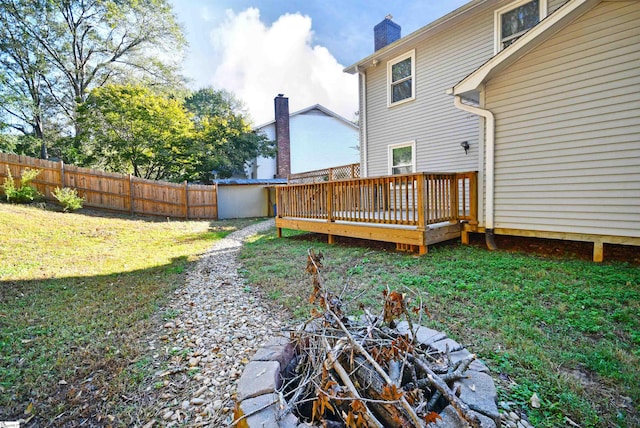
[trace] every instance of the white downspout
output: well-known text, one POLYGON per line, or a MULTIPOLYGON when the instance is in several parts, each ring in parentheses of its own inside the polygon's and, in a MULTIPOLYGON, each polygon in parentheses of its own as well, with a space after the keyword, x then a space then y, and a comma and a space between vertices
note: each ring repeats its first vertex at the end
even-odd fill
POLYGON ((487 245, 489 249, 493 250, 497 249, 495 243, 493 234, 494 230, 494 171, 495 135, 495 118, 492 112, 488 110, 463 103, 459 95, 454 95, 454 104, 456 108, 485 118, 485 153, 486 158, 485 177, 486 204, 485 211, 485 233, 487 245))
POLYGON ((366 73, 362 71, 357 66, 357 71, 361 77, 362 95, 362 103, 360 106, 360 122, 362 139, 361 140, 361 145, 363 165, 362 177, 368 177, 368 155, 367 132, 367 119, 366 106, 367 102, 366 81, 366 73))

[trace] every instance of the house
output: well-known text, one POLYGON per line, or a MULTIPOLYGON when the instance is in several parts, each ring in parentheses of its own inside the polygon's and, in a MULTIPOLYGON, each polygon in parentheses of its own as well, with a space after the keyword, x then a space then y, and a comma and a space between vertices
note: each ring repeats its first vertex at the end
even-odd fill
POLYGON ((603 260, 605 244, 640 245, 640 0, 474 0, 401 39, 399 26, 388 17, 374 28, 375 52, 344 70, 359 76, 360 110, 361 183, 345 197, 340 182, 321 190, 329 195, 326 205, 301 209, 302 189, 283 189, 276 226, 309 230, 335 235, 346 235, 396 242, 399 247, 417 245, 422 254, 428 244, 460 235, 465 243, 470 232, 485 233, 488 247, 495 248, 494 234, 549 238, 593 242, 595 261, 603 260), (348 212, 368 212, 364 215, 344 215, 348 212), (392 179, 405 176, 403 183, 392 179), (451 223, 444 230, 441 222, 451 223))
POLYGON ((274 100, 275 119, 254 129, 263 132, 272 140, 277 142, 277 158, 267 158, 261 157, 255 160, 247 173, 248 177, 256 179, 279 178, 286 178, 291 174, 349 164, 358 163, 360 159, 358 147, 358 125, 318 104, 306 108, 289 114, 288 98, 280 94, 274 100))

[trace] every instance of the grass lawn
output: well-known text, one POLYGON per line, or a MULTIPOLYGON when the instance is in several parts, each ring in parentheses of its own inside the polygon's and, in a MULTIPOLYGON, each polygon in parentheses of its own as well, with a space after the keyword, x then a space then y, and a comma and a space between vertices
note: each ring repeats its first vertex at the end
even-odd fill
POLYGON ((126 398, 135 397, 136 390, 151 373, 150 363, 145 354, 147 344, 144 339, 161 307, 182 282, 185 269, 218 240, 234 230, 249 224, 250 220, 227 222, 192 221, 172 221, 84 212, 69 214, 0 203, 0 420, 29 419, 41 426, 70 424, 75 426, 86 419, 108 426, 114 414, 134 413, 126 398))
POLYGON ((285 303, 298 318, 306 318, 310 309, 306 300, 311 291, 310 281, 305 271, 307 248, 321 250, 325 255, 322 277, 324 286, 337 292, 343 290, 348 312, 357 313, 359 301, 380 313, 381 291, 386 288, 409 290, 422 296, 432 317, 421 321, 423 325, 441 330, 480 356, 491 370, 498 387, 501 400, 515 402, 517 408, 524 410, 535 427, 567 427, 573 422, 583 427, 600 426, 639 426, 640 374, 640 267, 620 262, 599 264, 575 259, 544 258, 536 255, 500 251, 490 252, 482 248, 451 243, 430 247, 428 255, 421 257, 386 250, 380 244, 373 247, 346 245, 326 245, 324 236, 285 231, 285 239, 276 239, 273 232, 256 239, 242 250, 245 273, 250 282, 261 287, 267 297, 285 303), (530 398, 535 392, 542 399, 540 408, 530 408, 530 398))

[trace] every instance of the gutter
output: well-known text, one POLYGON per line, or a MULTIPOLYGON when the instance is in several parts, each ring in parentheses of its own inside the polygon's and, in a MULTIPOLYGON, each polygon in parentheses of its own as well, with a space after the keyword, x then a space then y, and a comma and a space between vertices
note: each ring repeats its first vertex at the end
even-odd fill
POLYGON ((454 95, 454 104, 456 108, 485 118, 485 128, 486 132, 485 139, 485 185, 486 197, 485 220, 485 238, 487 246, 490 250, 497 250, 494 238, 494 178, 495 168, 494 164, 495 142, 495 118, 492 112, 488 110, 463 103, 460 95, 454 95))
POLYGON ((366 80, 366 73, 361 70, 359 66, 356 66, 358 72, 361 77, 361 90, 362 100, 360 115, 361 139, 362 161, 363 170, 362 175, 364 177, 368 177, 368 153, 367 130, 367 116, 366 105, 367 101, 366 80))

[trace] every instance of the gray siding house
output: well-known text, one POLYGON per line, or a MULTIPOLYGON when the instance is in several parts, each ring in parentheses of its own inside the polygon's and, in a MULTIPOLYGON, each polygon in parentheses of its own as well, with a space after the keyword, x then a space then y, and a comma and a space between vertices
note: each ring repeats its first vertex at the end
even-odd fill
POLYGON ((478 171, 478 221, 466 225, 462 236, 469 232, 486 233, 488 246, 493 247, 493 233, 594 242, 594 260, 602 261, 604 244, 640 245, 640 1, 570 0, 475 0, 399 40, 397 25, 387 18, 375 28, 376 52, 344 70, 359 75, 361 124, 360 137, 362 174, 366 177, 428 171, 449 172, 478 171))

